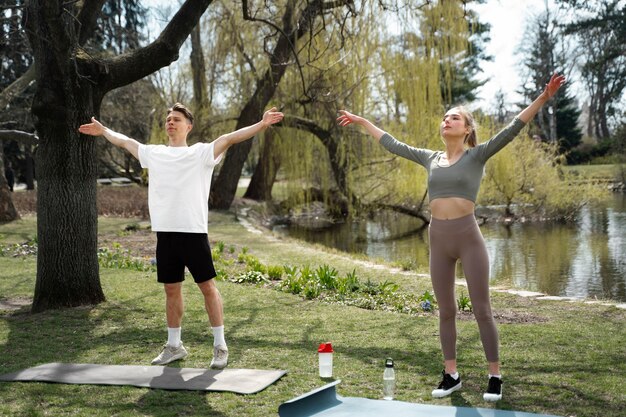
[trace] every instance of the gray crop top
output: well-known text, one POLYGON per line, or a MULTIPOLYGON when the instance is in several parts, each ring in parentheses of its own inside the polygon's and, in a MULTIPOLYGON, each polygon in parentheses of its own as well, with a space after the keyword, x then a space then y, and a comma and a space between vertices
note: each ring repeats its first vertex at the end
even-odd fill
POLYGON ((526 124, 516 117, 511 123, 486 142, 480 144, 473 148, 466 149, 464 153, 457 162, 449 166, 440 166, 439 161, 444 152, 418 148, 413 147, 399 141, 386 132, 380 139, 380 143, 390 152, 415 162, 425 167, 428 174, 428 183, 429 201, 443 197, 460 197, 475 202, 484 172, 484 166, 487 160, 499 151, 507 144, 513 140, 526 124))

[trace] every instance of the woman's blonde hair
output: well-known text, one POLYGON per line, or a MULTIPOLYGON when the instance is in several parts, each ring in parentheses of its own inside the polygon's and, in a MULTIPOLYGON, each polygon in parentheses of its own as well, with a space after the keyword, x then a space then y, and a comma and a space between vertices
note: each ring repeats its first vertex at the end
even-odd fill
POLYGON ((466 136, 464 140, 465 144, 472 148, 478 144, 476 132, 476 123, 474 119, 472 114, 463 106, 457 106, 453 109, 457 109, 464 119, 465 121, 465 125, 470 128, 470 132, 466 136))

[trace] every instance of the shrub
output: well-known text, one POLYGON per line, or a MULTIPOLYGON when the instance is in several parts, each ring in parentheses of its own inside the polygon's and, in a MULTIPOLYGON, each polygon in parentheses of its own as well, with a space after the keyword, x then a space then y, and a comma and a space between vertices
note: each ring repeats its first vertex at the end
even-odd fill
POLYGON ((279 265, 269 265, 271 266, 267 266, 267 274, 270 280, 272 280, 276 281, 281 279, 282 277, 283 271, 283 267, 279 265))
POLYGON ((462 292, 457 301, 457 304, 459 311, 466 311, 466 310, 470 312, 472 311, 472 307, 471 302, 469 297, 467 296, 462 292))
POLYGON ((317 268, 315 275, 321 286, 325 289, 330 290, 334 290, 337 285, 337 279, 338 273, 336 269, 325 264, 317 268))
POLYGON ((242 274, 237 277, 232 279, 231 281, 237 283, 251 283, 258 284, 270 282, 267 278, 262 272, 258 271, 247 271, 246 273, 242 274))

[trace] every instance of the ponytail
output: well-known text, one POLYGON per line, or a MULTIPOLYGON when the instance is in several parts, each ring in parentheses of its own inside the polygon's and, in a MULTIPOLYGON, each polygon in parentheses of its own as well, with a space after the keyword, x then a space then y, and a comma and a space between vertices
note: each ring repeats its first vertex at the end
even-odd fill
POLYGON ((471 113, 463 106, 455 107, 463 117, 465 121, 465 125, 470 129, 469 133, 465 136, 464 143, 471 147, 471 148, 475 147, 478 143, 476 132, 476 124, 474 119, 471 113))
POLYGON ((465 143, 471 148, 475 147, 477 145, 477 141, 476 132, 473 127, 472 129, 468 135, 466 135, 464 142, 465 143))

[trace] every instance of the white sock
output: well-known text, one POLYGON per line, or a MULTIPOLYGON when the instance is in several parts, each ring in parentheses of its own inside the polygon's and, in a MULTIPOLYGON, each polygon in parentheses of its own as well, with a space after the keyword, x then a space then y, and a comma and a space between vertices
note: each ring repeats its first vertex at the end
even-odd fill
POLYGON ((180 346, 181 342, 181 327, 173 328, 169 328, 168 326, 168 340, 167 345, 171 346, 176 347, 180 346))
POLYGON ((226 344, 224 336, 224 326, 222 325, 223 326, 212 327, 212 331, 214 338, 214 347, 219 345, 226 346, 226 344))
POLYGON ((494 374, 489 374, 489 378, 493 377, 497 377, 495 378, 501 379, 501 374, 493 375, 494 374))
POLYGON ((460 373, 456 372, 453 374, 449 374, 453 379, 457 380, 459 378, 459 374, 460 373))

